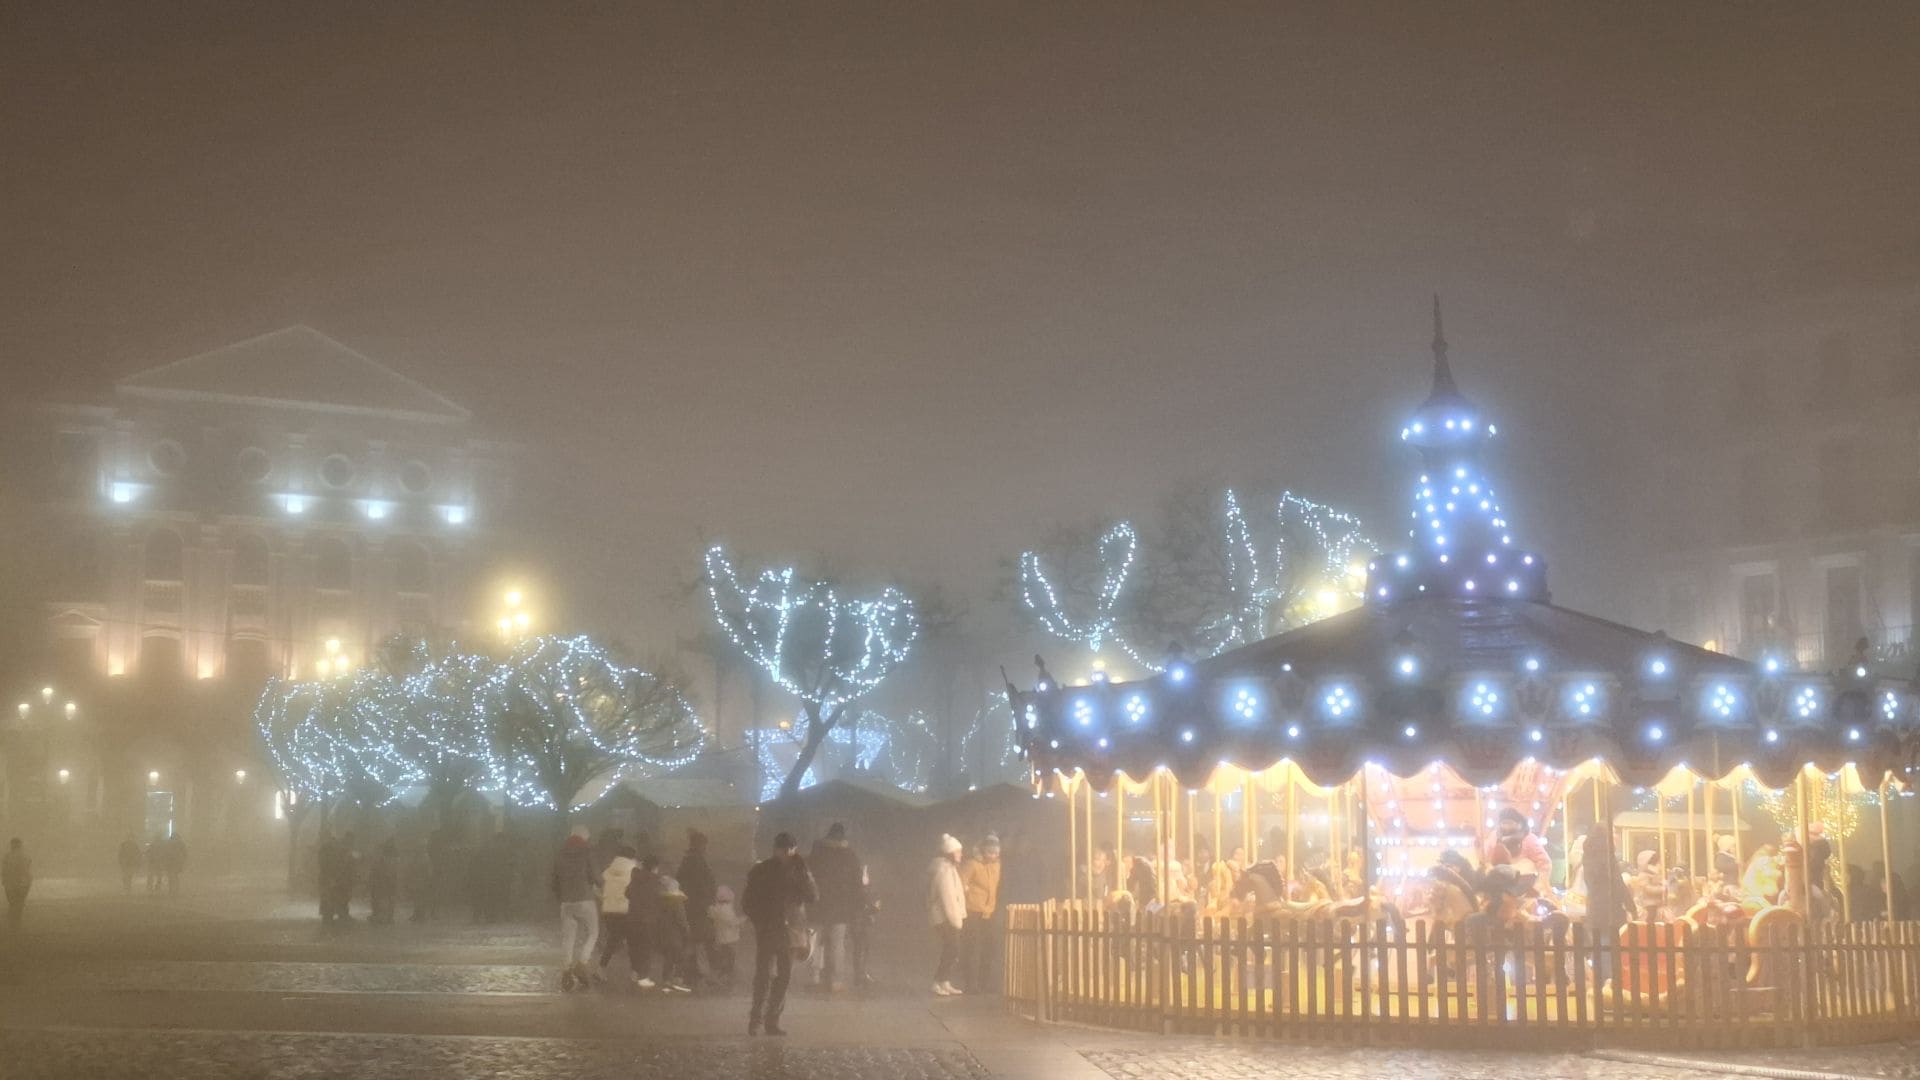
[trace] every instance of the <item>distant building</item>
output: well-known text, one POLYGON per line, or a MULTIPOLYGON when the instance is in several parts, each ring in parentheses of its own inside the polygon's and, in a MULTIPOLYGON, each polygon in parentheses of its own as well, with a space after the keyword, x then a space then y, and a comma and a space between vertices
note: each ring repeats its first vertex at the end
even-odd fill
POLYGON ((1867 638, 1872 662, 1892 673, 1912 675, 1914 626, 1920 619, 1920 304, 1909 296, 1808 306, 1702 330, 1675 346, 1676 359, 1657 368, 1650 399, 1660 403, 1650 425, 1660 454, 1649 490, 1658 568, 1640 617, 1679 638, 1752 660, 1771 655, 1804 669, 1830 670, 1851 661, 1858 639, 1867 638))
POLYGON ((499 523, 509 490, 502 448, 478 436, 467 410, 400 373, 310 328, 299 325, 146 370, 116 382, 96 400, 42 405, 24 453, 38 488, 30 499, 50 639, 36 676, 82 699, 117 700, 115 731, 140 748, 110 747, 99 757, 134 775, 198 766, 214 742, 224 757, 218 775, 236 775, 252 754, 245 710, 270 675, 301 677, 368 664, 377 645, 392 634, 437 635, 457 630, 470 616, 487 536, 499 523))

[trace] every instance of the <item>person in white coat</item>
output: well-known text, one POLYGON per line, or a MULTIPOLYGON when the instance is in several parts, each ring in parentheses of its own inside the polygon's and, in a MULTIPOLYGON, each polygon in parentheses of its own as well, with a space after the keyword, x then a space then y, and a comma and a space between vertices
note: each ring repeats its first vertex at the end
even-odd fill
POLYGON ((943 833, 940 843, 940 854, 931 864, 928 897, 929 919, 938 939, 939 955, 932 988, 935 995, 948 996, 963 993, 950 982, 958 962, 960 934, 966 920, 965 892, 959 869, 963 848, 961 841, 943 833))
POLYGON ((600 935, 602 944, 599 967, 602 980, 614 955, 624 946, 629 962, 633 984, 642 989, 652 988, 653 982, 646 977, 648 968, 647 943, 643 936, 632 932, 627 889, 638 866, 636 848, 623 843, 600 877, 599 899, 602 921, 600 935))

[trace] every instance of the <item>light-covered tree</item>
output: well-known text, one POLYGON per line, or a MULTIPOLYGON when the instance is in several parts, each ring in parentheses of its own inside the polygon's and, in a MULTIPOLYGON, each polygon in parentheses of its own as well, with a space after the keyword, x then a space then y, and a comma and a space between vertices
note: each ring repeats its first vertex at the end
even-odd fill
POLYGON ((581 808, 577 798, 595 781, 613 782, 668 770, 690 761, 699 751, 704 736, 698 718, 674 680, 625 666, 587 637, 539 637, 524 642, 488 676, 474 697, 474 716, 488 734, 490 785, 516 804, 568 812, 581 808))
POLYGON ((829 733, 847 717, 849 704, 874 690, 906 659, 920 628, 912 601, 891 585, 871 599, 842 600, 832 582, 800 576, 793 568, 764 569, 749 583, 742 582, 722 547, 715 545, 706 552, 706 583, 718 625, 775 686, 799 699, 804 721, 798 755, 779 791, 784 796, 797 791, 829 733))
POLYGON ((1084 645, 1096 653, 1111 643, 1147 670, 1160 671, 1177 651, 1203 658, 1259 640, 1351 606, 1358 601, 1366 559, 1379 549, 1353 515, 1287 492, 1249 504, 1231 489, 1217 494, 1185 488, 1168 499, 1147 532, 1125 522, 1097 529, 1071 528, 1057 531, 1041 549, 1024 552, 1018 560, 1014 583, 1022 610, 1052 635, 1084 645))

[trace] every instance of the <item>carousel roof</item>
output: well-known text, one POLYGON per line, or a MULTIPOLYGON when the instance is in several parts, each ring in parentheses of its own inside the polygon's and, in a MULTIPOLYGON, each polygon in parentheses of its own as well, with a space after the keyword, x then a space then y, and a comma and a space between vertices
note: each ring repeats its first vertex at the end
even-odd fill
POLYGON ((1478 454, 1497 431, 1454 386, 1436 309, 1434 391, 1401 435, 1421 453, 1408 551, 1376 557, 1368 566, 1366 603, 1353 610, 1196 663, 1174 662, 1153 679, 1064 687, 1043 680, 1030 692, 1013 691, 1015 714, 1038 774, 1083 772, 1102 787, 1121 771, 1135 779, 1166 766, 1190 786, 1202 784, 1220 764, 1259 771, 1290 760, 1315 784, 1340 784, 1370 761, 1406 777, 1440 760, 1475 784, 1496 783, 1528 760, 1565 770, 1598 758, 1629 784, 1654 784, 1679 765, 1716 778, 1748 765, 1762 782, 1782 787, 1807 763, 1832 773, 1850 764, 1874 779, 1913 761, 1916 740, 1914 683, 1875 677, 1863 662, 1831 675, 1796 674, 1776 660, 1757 665, 1551 604, 1544 558, 1519 548, 1480 468, 1478 454))

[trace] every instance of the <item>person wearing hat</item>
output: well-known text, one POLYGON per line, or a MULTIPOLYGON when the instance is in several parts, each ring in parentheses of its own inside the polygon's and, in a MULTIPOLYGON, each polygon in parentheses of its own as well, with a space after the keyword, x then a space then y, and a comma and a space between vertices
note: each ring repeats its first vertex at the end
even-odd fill
POLYGON ((1482 854, 1482 863, 1488 867, 1512 864, 1524 871, 1530 871, 1535 882, 1546 883, 1552 881, 1552 860, 1543 839, 1530 831, 1528 819, 1516 807, 1508 806, 1501 809, 1497 817, 1496 834, 1487 841, 1482 854))
POLYGON ((763 1030, 769 1035, 784 1035, 779 1022, 794 963, 795 931, 805 932, 807 906, 818 900, 817 888, 791 834, 782 832, 773 839, 773 854, 750 869, 741 903, 745 914, 754 928, 756 962, 747 1034, 758 1035, 763 1030))
POLYGON ((1642 921, 1652 923, 1669 921, 1669 884, 1658 851, 1650 849, 1639 852, 1636 858, 1637 871, 1631 884, 1631 894, 1642 921))
POLYGON ((948 996, 963 993, 951 981, 958 962, 960 934, 966 921, 966 903, 965 888, 959 869, 963 848, 961 841, 944 833, 940 840, 939 854, 932 862, 929 873, 928 907, 930 923, 935 931, 940 948, 932 988, 935 995, 948 996))
POLYGON ((1002 867, 1000 840, 990 832, 960 869, 965 899, 966 914, 962 935, 962 965, 964 988, 968 993, 985 993, 990 991, 989 973, 996 943, 996 923, 1002 867))

